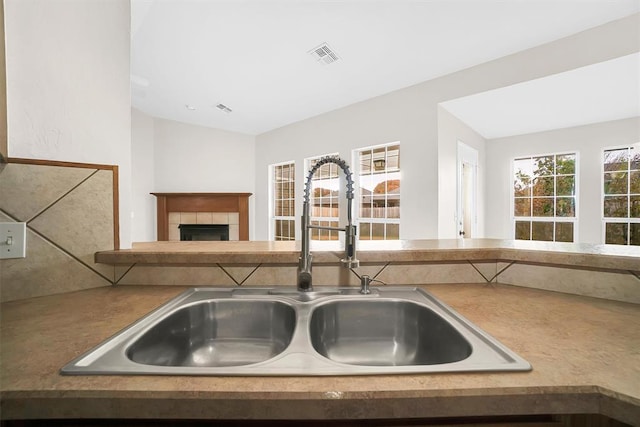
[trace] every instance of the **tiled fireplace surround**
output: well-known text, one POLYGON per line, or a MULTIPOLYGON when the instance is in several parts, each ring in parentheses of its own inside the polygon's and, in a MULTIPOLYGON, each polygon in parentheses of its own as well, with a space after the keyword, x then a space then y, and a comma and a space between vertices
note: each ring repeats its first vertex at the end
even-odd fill
POLYGON ((229 225, 229 241, 249 240, 249 205, 248 200, 252 193, 152 193, 157 199, 157 241, 180 241, 180 235, 178 225, 183 224, 210 224, 229 225))
MULTIPOLYGON (((214 257, 207 263, 178 263, 173 256, 170 262, 154 264, 144 263, 114 264, 97 263, 93 260, 95 252, 112 250, 117 243, 117 225, 113 213, 117 203, 117 168, 109 166, 36 161, 10 163, 0 174, 0 221, 18 221, 27 223, 27 259, 0 260, 0 301, 8 301, 80 290, 94 287, 118 285, 244 286, 284 285, 295 286, 297 266, 291 255, 286 260, 270 262, 219 262, 214 257)), ((391 285, 418 285, 434 283, 499 283, 543 289, 636 303, 640 303, 640 267, 627 270, 603 267, 599 268, 554 264, 552 259, 544 264, 520 261, 478 259, 471 257, 446 261, 384 261, 366 262, 355 272, 340 267, 339 253, 327 253, 314 259, 314 283, 318 285, 359 285, 358 275, 367 274, 391 285)), ((236 220, 235 210, 226 212, 204 209, 200 212, 173 211, 169 223, 178 224, 176 215, 180 215, 180 223, 199 222, 214 223, 228 222, 230 227, 243 220, 241 216, 236 220)))
POLYGON ((180 241, 180 235, 179 224, 208 224, 229 225, 229 241, 236 241, 240 240, 239 235, 239 212, 168 212, 168 218, 169 230, 168 241, 180 241))

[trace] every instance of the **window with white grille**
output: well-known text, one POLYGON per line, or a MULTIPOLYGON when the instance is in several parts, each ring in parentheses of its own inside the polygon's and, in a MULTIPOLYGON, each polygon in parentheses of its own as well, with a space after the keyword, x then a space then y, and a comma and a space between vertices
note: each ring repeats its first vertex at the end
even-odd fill
POLYGON ((570 242, 574 242, 576 238, 577 208, 576 174, 577 166, 577 153, 562 153, 518 158, 513 160, 513 204, 514 238, 520 240, 528 240, 570 242))
POLYGON ((400 167, 400 143, 395 143, 363 148, 356 151, 355 156, 358 167, 358 192, 359 196, 358 211, 359 234, 360 240, 398 240, 400 224, 400 184, 401 180, 400 167))
POLYGON ((603 156, 602 189, 603 238, 605 244, 632 245, 640 245, 640 150, 632 145, 626 147, 606 149, 603 156))
POLYGON ((271 235, 273 240, 295 240, 295 166, 294 162, 289 162, 270 166, 271 174, 271 235))

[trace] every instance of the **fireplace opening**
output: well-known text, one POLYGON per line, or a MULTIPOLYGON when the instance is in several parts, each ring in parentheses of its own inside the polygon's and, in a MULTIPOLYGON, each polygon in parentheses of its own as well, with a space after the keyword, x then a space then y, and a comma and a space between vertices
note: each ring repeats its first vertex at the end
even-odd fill
POLYGON ((225 224, 179 224, 180 234, 180 241, 229 241, 229 225, 225 224))

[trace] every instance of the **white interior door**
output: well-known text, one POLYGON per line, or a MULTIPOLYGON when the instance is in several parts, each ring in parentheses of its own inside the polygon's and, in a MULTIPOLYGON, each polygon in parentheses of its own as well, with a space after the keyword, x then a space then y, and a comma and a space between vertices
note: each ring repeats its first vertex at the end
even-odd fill
POLYGON ((457 233, 459 238, 469 238, 476 237, 477 233, 477 179, 478 157, 478 151, 458 140, 457 159, 457 211, 456 215, 457 233))

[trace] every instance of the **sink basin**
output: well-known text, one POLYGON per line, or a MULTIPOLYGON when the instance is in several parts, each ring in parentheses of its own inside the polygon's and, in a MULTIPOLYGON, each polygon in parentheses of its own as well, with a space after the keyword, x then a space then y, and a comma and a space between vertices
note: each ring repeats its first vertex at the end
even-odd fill
POLYGON ((165 366, 237 366, 255 363, 270 359, 283 351, 290 343, 296 323, 295 311, 291 306, 277 301, 214 300, 198 303, 181 308, 172 313, 145 332, 128 348, 127 355, 130 360, 141 364, 165 366))
POLYGON ((318 353, 334 361, 347 364, 381 366, 427 365, 458 362, 471 356, 472 348, 468 341, 449 323, 429 308, 412 302, 392 300, 358 300, 356 301, 336 301, 324 304, 313 311, 310 322, 310 336, 313 347, 318 353))
POLYGON ((488 371, 526 371, 531 369, 529 363, 427 292, 418 288, 389 286, 382 288, 373 288, 370 295, 360 295, 357 289, 346 287, 315 288, 314 292, 301 293, 289 287, 229 288, 195 288, 187 290, 102 343, 64 366, 60 372, 65 375, 89 375, 104 374, 127 375, 353 375, 488 371))

